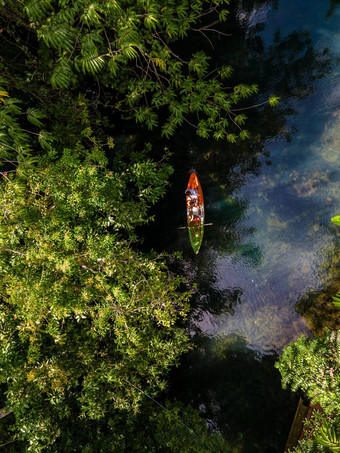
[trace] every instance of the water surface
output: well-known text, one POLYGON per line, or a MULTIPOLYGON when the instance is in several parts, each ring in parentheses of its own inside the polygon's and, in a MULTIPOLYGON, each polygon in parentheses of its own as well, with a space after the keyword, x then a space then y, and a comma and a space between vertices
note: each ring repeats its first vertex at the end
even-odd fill
MULTIPOLYGON (((283 1, 236 2, 237 23, 234 29, 232 51, 240 57, 235 63, 237 74, 259 84, 261 95, 253 101, 260 104, 268 95, 277 94, 281 97, 281 106, 275 110, 260 108, 250 115, 251 142, 238 146, 222 143, 202 142, 185 131, 174 140, 177 156, 176 171, 163 212, 159 214, 159 224, 163 225, 162 246, 172 250, 183 250, 183 271, 190 282, 198 284, 192 321, 192 334, 201 337, 199 349, 187 356, 173 380, 177 395, 198 407, 226 436, 238 431, 244 433, 243 452, 281 452, 294 414, 296 400, 289 400, 289 395, 280 391, 279 375, 273 369, 273 361, 284 346, 302 334, 310 335, 313 326, 308 311, 327 288, 336 288, 338 279, 339 231, 330 221, 331 217, 340 213, 340 34, 340 7, 336 1, 316 0, 287 0, 283 1), (206 201, 206 221, 215 224, 206 228, 204 241, 198 257, 192 253, 187 232, 175 228, 185 223, 184 192, 190 167, 198 170, 206 201), (184 206, 175 210, 170 220, 167 209, 171 206, 184 206)), ((230 63, 226 48, 222 44, 214 49, 217 61, 230 63)))

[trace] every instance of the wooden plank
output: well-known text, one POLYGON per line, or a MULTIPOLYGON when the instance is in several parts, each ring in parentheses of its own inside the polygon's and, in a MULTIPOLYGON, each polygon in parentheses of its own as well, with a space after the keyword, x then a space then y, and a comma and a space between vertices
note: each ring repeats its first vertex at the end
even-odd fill
POLYGON ((285 453, 297 446, 299 440, 303 440, 308 434, 305 429, 305 423, 310 420, 314 411, 318 411, 322 412, 322 408, 319 404, 313 405, 307 405, 303 402, 302 398, 300 398, 295 415, 291 429, 285 446, 284 453, 285 453))
POLYGON ((301 440, 303 433, 304 422, 308 414, 310 407, 304 404, 302 398, 300 398, 295 415, 287 441, 285 446, 284 453, 285 453, 293 449, 297 445, 299 440, 301 440))

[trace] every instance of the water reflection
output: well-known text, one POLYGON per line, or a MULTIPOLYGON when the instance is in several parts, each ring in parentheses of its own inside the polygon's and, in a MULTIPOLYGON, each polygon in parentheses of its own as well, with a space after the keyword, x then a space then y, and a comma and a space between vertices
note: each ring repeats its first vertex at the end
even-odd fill
POLYGON ((198 349, 184 359, 182 366, 185 371, 179 375, 174 373, 172 380, 175 394, 178 398, 199 408, 204 416, 228 438, 233 443, 234 451, 270 453, 282 453, 285 442, 285 435, 289 430, 294 414, 295 398, 287 392, 282 391, 278 372, 273 367, 274 356, 267 356, 263 357, 246 346, 246 340, 236 334, 225 337, 218 336, 212 339, 204 341, 198 349), (242 433, 242 438, 238 439, 238 433, 242 433))
MULTIPOLYGON (((237 32, 241 43, 246 42, 249 58, 237 62, 239 72, 246 71, 250 81, 257 81, 263 91, 275 92, 283 98, 282 106, 274 112, 266 108, 257 111, 249 118, 256 131, 261 123, 261 130, 250 143, 233 146, 209 143, 204 151, 192 141, 189 159, 201 173, 201 181, 205 190, 207 209, 207 220, 215 225, 206 231, 201 255, 195 260, 195 276, 201 299, 221 308, 221 313, 209 309, 209 303, 198 305, 200 311, 199 326, 209 335, 238 333, 247 339, 248 345, 262 352, 281 349, 288 342, 297 338, 300 333, 309 333, 304 320, 293 308, 307 293, 323 288, 325 273, 320 267, 335 236, 328 226, 332 213, 338 209, 339 174, 337 113, 330 109, 335 105, 339 79, 328 49, 337 49, 328 36, 333 36, 332 27, 322 38, 311 31, 315 18, 312 13, 310 22, 290 23, 288 28, 296 28, 286 35, 275 26, 275 20, 271 20, 269 33, 262 21, 275 18, 275 10, 279 5, 272 2, 246 2, 238 2, 241 25, 237 32), (232 311, 223 309, 230 301, 224 296, 236 289, 239 295, 232 311), (207 285, 214 289, 214 296, 206 289, 207 285)), ((186 233, 182 231, 172 246, 185 243, 186 233)), ((222 55, 217 47, 218 60, 229 59, 226 51, 222 55)), ((279 26, 287 13, 279 9, 279 26)), ((289 1, 288 9, 292 15, 295 3, 289 1)), ((184 256, 189 258, 191 252, 184 246, 184 256)), ((298 19, 302 8, 300 3, 295 14, 298 19)), ((326 9, 320 4, 316 9, 323 10, 326 17, 326 9)))
POLYGON ((330 6, 328 11, 327 12, 326 17, 327 19, 331 17, 336 11, 337 8, 340 3, 340 0, 330 0, 330 6))
POLYGON ((205 334, 227 336, 234 333, 244 336, 249 347, 265 353, 273 350, 280 351, 284 345, 298 337, 302 333, 309 333, 310 319, 301 318, 302 309, 297 313, 294 306, 308 294, 321 291, 325 286, 327 270, 322 266, 330 249, 334 255, 338 247, 329 219, 340 210, 338 198, 340 187, 340 162, 338 154, 340 147, 340 82, 336 59, 340 54, 340 47, 334 42, 338 24, 331 17, 323 22, 328 10, 322 1, 314 3, 315 11, 308 9, 304 3, 291 0, 283 5, 270 1, 237 2, 239 22, 225 26, 235 33, 229 50, 218 38, 214 42, 216 64, 230 63, 231 54, 240 56, 233 64, 240 79, 258 83, 262 92, 269 94, 276 93, 282 97, 281 107, 274 110, 266 107, 249 111, 249 126, 253 134, 252 141, 235 145, 197 139, 192 130, 184 129, 175 136, 170 146, 177 152, 174 157, 175 173, 166 199, 157 212, 157 223, 149 229, 152 247, 157 248, 157 235, 160 249, 182 250, 185 266, 183 271, 190 283, 197 283, 197 296, 193 304, 193 321, 205 334), (193 167, 198 171, 205 195, 207 220, 214 225, 206 228, 200 255, 193 257, 186 231, 176 229, 186 224, 183 191, 187 184, 188 170, 193 167), (302 12, 307 9, 304 20, 300 21, 302 12), (169 217, 169 206, 176 207, 169 217))
MULTIPOLYGON (((273 377, 272 364, 276 353, 301 334, 320 330, 321 322, 338 323, 330 296, 339 290, 340 264, 340 230, 330 223, 330 218, 340 212, 340 72, 337 63, 340 56, 340 42, 338 35, 339 2, 318 0, 311 5, 307 0, 278 2, 254 1, 235 3, 239 22, 226 25, 233 34, 231 46, 214 41, 216 63, 230 63, 233 54, 238 57, 233 63, 238 79, 259 83, 261 93, 281 95, 281 107, 274 110, 265 107, 249 112, 249 127, 253 134, 251 142, 236 145, 197 140, 186 128, 173 139, 175 173, 168 197, 158 215, 157 229, 162 228, 160 249, 183 251, 183 272, 190 286, 197 284, 193 307, 191 331, 202 348, 188 355, 175 377, 179 394, 198 407, 225 433, 245 432, 244 452, 282 451, 292 407, 278 402, 280 384, 278 376, 273 377), (186 230, 176 230, 177 226, 186 224, 183 193, 188 177, 188 170, 193 167, 198 171, 205 195, 207 219, 214 226, 206 228, 204 241, 199 255, 193 257, 186 230), (170 219, 168 213, 169 205, 176 207, 170 219)), ((153 246, 158 247, 152 234, 153 246)))

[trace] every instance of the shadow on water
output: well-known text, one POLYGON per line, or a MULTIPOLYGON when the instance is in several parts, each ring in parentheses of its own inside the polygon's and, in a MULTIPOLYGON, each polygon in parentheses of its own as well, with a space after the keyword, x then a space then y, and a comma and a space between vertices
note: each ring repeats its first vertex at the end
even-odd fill
POLYGON ((241 336, 232 335, 226 338, 202 339, 199 348, 183 359, 180 373, 175 371, 172 376, 173 390, 175 397, 199 409, 204 417, 208 420, 211 426, 221 431, 234 447, 234 451, 241 451, 245 453, 283 453, 286 437, 293 419, 297 400, 295 396, 281 389, 279 372, 273 367, 275 355, 260 356, 256 351, 247 348, 245 340, 241 336))
POLYGON ((330 6, 326 16, 327 20, 329 18, 335 13, 336 9, 340 3, 340 0, 330 0, 330 6))
MULTIPOLYGON (((178 132, 169 145, 174 154, 171 159, 175 170, 166 198, 155 210, 156 222, 148 228, 144 245, 146 249, 181 251, 183 257, 179 265, 179 273, 185 276, 189 287, 196 285, 188 328, 198 348, 185 356, 179 368, 172 373, 170 391, 175 397, 200 409, 203 415, 229 439, 235 440, 235 451, 282 453, 296 407, 296 398, 281 390, 280 377, 272 365, 282 347, 303 333, 310 333, 302 318, 316 331, 324 327, 325 312, 329 323, 334 322, 334 310, 330 302, 332 291, 336 292, 335 280, 339 280, 339 260, 335 257, 339 242, 327 225, 330 210, 336 207, 336 183, 340 172, 333 166, 338 161, 338 138, 335 132, 338 119, 335 115, 330 121, 328 97, 319 100, 321 111, 311 108, 318 85, 337 64, 325 40, 316 41, 313 35, 313 22, 306 27, 300 23, 301 17, 285 16, 285 20, 290 20, 290 32, 286 33, 278 27, 272 33, 266 33, 268 11, 279 10, 285 15, 285 3, 277 1, 235 1, 232 15, 237 20, 226 22, 221 30, 232 34, 232 38, 214 37, 204 44, 215 65, 232 64, 235 70, 232 82, 258 83, 261 94, 251 102, 260 104, 273 93, 283 100, 278 108, 272 109, 267 106, 247 110, 251 141, 234 145, 196 138, 194 131, 184 128, 178 132), (203 245, 198 256, 193 255, 186 231, 176 229, 186 224, 184 193, 191 167, 198 171, 205 197, 207 222, 213 222, 213 226, 205 228, 203 245), (237 433, 242 433, 243 440, 238 440, 237 433)), ((335 14, 339 1, 331 1, 320 18, 321 22, 335 14)))
MULTIPOLYGON (((330 72, 330 57, 328 49, 314 50, 311 38, 308 31, 295 31, 289 35, 282 37, 279 30, 275 34, 273 44, 265 46, 261 37, 256 34, 257 26, 247 26, 252 12, 264 4, 273 2, 236 2, 235 15, 241 19, 235 22, 229 21, 224 27, 223 32, 232 34, 231 45, 226 48, 225 41, 218 38, 212 39, 214 50, 209 49, 209 43, 205 43, 207 50, 212 54, 213 64, 219 65, 232 63, 235 69, 234 82, 258 83, 261 97, 249 101, 248 105, 260 103, 272 94, 280 96, 282 101, 278 108, 272 109, 268 105, 246 111, 248 118, 247 127, 253 136, 246 143, 230 144, 208 140, 198 139, 194 131, 187 127, 181 128, 168 146, 174 154, 171 160, 175 170, 167 195, 160 206, 155 207, 156 222, 146 232, 146 248, 183 250, 186 234, 176 228, 185 225, 185 213, 183 195, 191 167, 197 170, 203 186, 207 205, 207 222, 215 222, 218 228, 206 229, 205 234, 208 238, 211 230, 219 237, 219 251, 228 251, 231 245, 233 236, 239 236, 237 217, 241 218, 247 206, 247 202, 243 200, 236 200, 230 196, 242 187, 250 178, 258 175, 262 167, 271 164, 270 148, 263 149, 268 141, 281 137, 289 141, 298 130, 294 120, 297 114, 294 103, 311 94, 314 89, 314 83, 330 72), (247 4, 247 9, 240 15, 240 3, 243 9, 247 4), (233 233, 233 224, 238 230, 233 233)), ((186 251, 190 253, 190 247, 186 251)))

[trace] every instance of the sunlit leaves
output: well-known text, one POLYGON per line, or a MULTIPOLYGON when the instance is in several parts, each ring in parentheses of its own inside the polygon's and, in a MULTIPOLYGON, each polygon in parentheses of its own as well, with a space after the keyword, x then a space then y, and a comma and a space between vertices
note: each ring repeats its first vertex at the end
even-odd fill
POLYGON ((134 44, 128 44, 130 45, 126 45, 122 48, 121 53, 123 57, 127 57, 128 60, 132 59, 136 57, 137 57, 138 53, 136 49, 134 44))
POLYGON ((286 346, 282 355, 276 365, 281 374, 283 388, 291 387, 292 390, 302 389, 314 403, 319 403, 326 414, 340 413, 340 402, 338 397, 340 393, 340 331, 336 332, 327 332, 324 338, 318 337, 314 339, 301 336, 297 341, 286 346))
POLYGON ((340 293, 338 293, 334 296, 332 296, 333 302, 335 306, 335 307, 340 308, 340 293))
POLYGON ((0 89, 0 101, 4 102, 4 98, 9 96, 7 91, 0 89))
MULTIPOLYGON (((25 0, 23 6, 34 22, 30 25, 41 41, 52 51, 45 54, 49 67, 53 67, 52 76, 47 69, 53 89, 68 88, 82 82, 82 76, 93 76, 119 95, 115 107, 152 129, 159 126, 157 109, 162 109, 163 124, 160 124, 162 135, 169 138, 185 121, 197 128, 198 135, 207 138, 212 135, 217 139, 226 139, 234 143, 234 137, 242 132, 245 116, 239 115, 227 125, 219 125, 220 119, 226 117, 235 105, 258 93, 258 86, 241 84, 226 88, 224 81, 232 76, 233 70, 229 64, 218 68, 212 67, 210 57, 203 51, 196 49, 191 56, 183 58, 180 51, 172 50, 172 42, 184 37, 194 30, 204 32, 204 27, 196 28, 202 14, 208 16, 207 3, 202 0, 191 2, 177 2, 175 6, 172 0, 166 0, 160 5, 157 0, 139 1, 132 4, 121 0, 113 0, 106 2, 80 0, 76 2, 60 1, 57 8, 52 2, 25 0), (148 88, 140 90, 140 81, 149 83, 148 88), (42 3, 41 14, 37 10, 42 3), (204 120, 209 125, 204 127, 204 120)), ((226 20, 229 11, 224 7, 229 3, 223 0, 214 0, 211 12, 218 14, 220 22, 226 20)), ((274 96, 268 102, 273 106, 277 105, 278 98, 274 96)), ((248 138, 247 132, 243 132, 240 139, 248 138)))
POLYGON ((317 432, 315 437, 318 444, 327 447, 333 453, 340 453, 340 435, 339 426, 337 430, 326 421, 324 421, 323 425, 317 432))
POLYGON ((240 84, 234 87, 234 94, 236 95, 236 99, 238 97, 241 99, 245 99, 250 96, 258 93, 258 86, 254 84, 252 85, 248 85, 240 84))
POLYGON ((8 405, 14 409, 18 426, 19 438, 27 440, 38 452, 38 445, 46 448, 60 437, 59 424, 70 417, 71 410, 85 420, 94 419, 103 421, 108 411, 123 409, 136 410, 144 394, 129 384, 126 379, 153 395, 163 385, 162 375, 176 360, 179 353, 186 349, 186 335, 175 327, 176 318, 185 314, 187 294, 176 292, 181 280, 171 277, 165 270, 164 264, 157 258, 147 258, 133 250, 129 244, 136 239, 135 228, 149 221, 148 207, 164 194, 164 184, 171 171, 169 166, 156 164, 141 151, 128 158, 121 154, 109 171, 105 154, 98 146, 79 156, 75 150, 65 150, 60 161, 50 162, 45 157, 39 160, 35 169, 27 168, 21 186, 21 170, 13 180, 2 182, 2 201, 0 209, 0 267, 3 271, 2 292, 8 296, 2 301, 0 313, 6 325, 0 336, 1 383, 6 383, 8 405), (48 426, 56 425, 47 432, 35 421, 41 417, 48 426), (31 417, 26 417, 28 407, 31 417))
POLYGON ((99 5, 94 3, 90 3, 85 9, 83 13, 80 17, 81 20, 84 21, 86 25, 95 25, 99 24, 100 20, 100 15, 97 9, 99 5))
POLYGON ((155 64, 158 67, 163 70, 166 70, 166 62, 163 60, 159 58, 153 58, 153 60, 152 60, 155 64))
POLYGON ((279 105, 280 101, 280 97, 276 96, 271 96, 268 101, 270 106, 273 107, 275 107, 279 105))
POLYGON ((219 14, 219 20, 222 21, 222 22, 227 20, 229 13, 229 11, 225 9, 223 9, 219 14))
POLYGON ((226 133, 224 129, 219 129, 214 132, 213 137, 217 140, 222 139, 224 138, 226 133))
POLYGON ((98 43, 100 46, 101 39, 98 33, 87 33, 82 36, 81 41, 82 46, 81 51, 81 55, 76 56, 75 61, 75 66, 78 70, 83 72, 84 74, 89 73, 93 75, 101 71, 105 64, 105 56, 97 54, 99 53, 98 43))
POLYGON ((219 69, 219 73, 222 79, 230 78, 233 73, 233 68, 230 66, 222 66, 220 70, 219 69))
POLYGON ((230 134, 227 134, 227 141, 231 143, 235 143, 237 140, 237 135, 232 133, 228 133, 230 134))
POLYGON ((239 125, 244 125, 247 118, 244 114, 240 114, 234 117, 234 121, 239 125))
POLYGON ((86 58, 77 59, 76 66, 79 70, 80 67, 81 69, 84 74, 89 73, 93 74, 94 75, 99 72, 103 67, 105 63, 105 60, 103 56, 94 55, 86 58))
POLYGON ((241 140, 245 140, 249 138, 250 136, 250 135, 249 131, 246 130, 242 130, 239 135, 241 140))
POLYGON ((153 14, 147 13, 149 14, 145 17, 144 22, 145 27, 149 29, 155 30, 157 25, 158 25, 159 21, 156 15, 157 14, 153 14))
POLYGON ((340 215, 336 215, 338 216, 335 216, 332 218, 331 219, 332 222, 337 225, 340 225, 340 215))
MULTIPOLYGON (((17 159, 22 160, 26 159, 30 156, 31 150, 30 138, 26 130, 25 132, 20 124, 20 120, 22 113, 22 109, 20 100, 8 96, 4 98, 2 103, 0 105, 0 159, 17 159)), ((37 117, 34 121, 40 121, 37 117)))
POLYGON ((295 342, 285 347, 282 355, 276 365, 281 374, 283 388, 289 387, 294 391, 303 391, 313 404, 319 404, 322 409, 313 413, 310 421, 305 424, 305 437, 294 450, 298 453, 313 451, 328 451, 336 452, 340 451, 340 438, 339 434, 340 408, 339 396, 340 392, 340 331, 327 332, 323 338, 317 337, 313 339, 302 336, 295 342))

